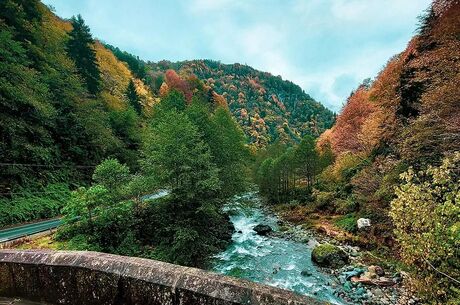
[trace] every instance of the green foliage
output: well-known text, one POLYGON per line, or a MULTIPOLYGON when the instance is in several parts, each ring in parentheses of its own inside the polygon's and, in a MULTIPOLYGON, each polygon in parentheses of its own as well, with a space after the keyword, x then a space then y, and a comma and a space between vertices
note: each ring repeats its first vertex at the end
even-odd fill
MULTIPOLYGON (((136 170, 138 156, 136 151, 140 143, 141 123, 135 111, 130 108, 126 110, 109 110, 103 97, 89 95, 86 81, 82 69, 92 78, 91 84, 95 83, 96 68, 91 66, 97 65, 92 39, 88 28, 79 18, 75 18, 74 30, 69 37, 66 31, 70 29, 70 24, 56 17, 38 0, 25 1, 15 0, 5 0, 0 3, 0 106, 0 154, 4 163, 27 165, 4 165, 0 171, 0 187, 3 193, 26 187, 35 188, 51 183, 66 181, 75 186, 90 179, 90 173, 86 167, 98 163, 104 158, 110 156, 116 157, 136 170)), ((112 83, 112 77, 105 78, 100 81, 102 88, 111 89, 119 83, 112 83)))
POLYGON ((127 92, 126 93, 128 100, 129 103, 133 108, 139 115, 142 114, 142 106, 140 102, 140 99, 136 91, 135 85, 132 79, 131 79, 127 88, 127 92))
POLYGON ((333 211, 335 208, 334 202, 336 198, 334 197, 336 196, 335 192, 331 192, 319 191, 315 190, 313 193, 315 200, 314 205, 315 209, 319 210, 320 211, 327 211, 325 210, 333 211))
POLYGON ((184 200, 194 200, 200 198, 213 198, 221 186, 218 176, 218 169, 212 161, 209 146, 202 140, 197 128, 184 113, 178 113, 175 111, 168 111, 160 122, 154 126, 144 147, 144 157, 142 164, 144 171, 150 175, 156 177, 160 183, 165 185, 170 188, 173 195, 184 200))
POLYGON ((131 71, 135 74, 137 78, 142 79, 146 78, 146 66, 144 62, 139 59, 139 57, 133 55, 125 51, 120 50, 118 47, 115 47, 108 44, 105 44, 105 48, 106 47, 113 52, 113 53, 119 60, 127 63, 131 71))
POLYGON ((72 195, 69 201, 63 210, 63 212, 66 216, 65 220, 70 223, 77 221, 81 221, 89 224, 90 230, 93 230, 93 218, 99 213, 109 206, 111 205, 111 197, 108 190, 104 187, 100 185, 95 185, 88 188, 82 187, 72 192, 72 195))
POLYGON ((342 229, 352 233, 356 232, 357 228, 357 217, 352 213, 353 214, 348 214, 341 217, 335 221, 335 224, 342 229))
POLYGON ((302 140, 295 150, 295 154, 294 156, 297 169, 301 176, 306 179, 307 188, 311 188, 315 182, 314 179, 320 170, 320 158, 315 146, 315 140, 311 135, 306 135, 302 140))
POLYGON ((161 99, 160 105, 157 108, 157 113, 158 111, 160 117, 164 116, 163 112, 174 111, 172 110, 179 112, 184 111, 186 107, 186 102, 185 97, 183 93, 175 89, 171 89, 165 97, 161 99))
POLYGON ((335 208, 337 213, 342 214, 346 214, 350 213, 355 212, 357 211, 359 207, 356 201, 351 197, 353 196, 350 196, 344 199, 340 198, 335 200, 335 208))
POLYGON ((262 152, 264 159, 256 169, 256 180, 259 185, 261 191, 270 201, 279 203, 289 201, 297 198, 301 200, 305 200, 310 197, 313 187, 317 182, 317 176, 325 165, 327 160, 321 158, 316 148, 315 139, 307 134, 297 146, 284 148, 280 147, 262 152))
POLYGON ((105 189, 113 195, 121 193, 121 189, 130 179, 130 174, 129 169, 125 164, 120 164, 118 160, 109 158, 105 160, 100 164, 96 167, 93 175, 93 179, 95 183, 105 187, 105 189))
POLYGON ((25 190, 19 194, 15 194, 11 199, 4 198, 0 199, 0 227, 30 221, 37 219, 42 219, 54 217, 60 214, 61 209, 70 197, 70 192, 66 184, 50 184, 41 189, 36 189, 32 192, 25 190))
POLYGON ((171 111, 166 114, 167 119, 163 120, 154 127, 143 151, 145 157, 142 161, 142 165, 145 172, 152 176, 156 177, 160 183, 165 185, 171 189, 172 195, 183 200, 193 200, 213 198, 221 186, 218 176, 218 169, 212 162, 209 146, 201 139, 197 128, 185 114, 171 111))
MULTIPOLYGON (((27 57, 27 52, 20 42, 14 40, 12 31, 0 22, 0 71, 3 71, 0 75, 0 132, 2 139, 0 143, 0 153, 3 162, 14 161, 21 164, 23 160, 42 163, 49 160, 55 152, 50 127, 56 115, 56 111, 48 102, 48 87, 40 79, 40 75, 31 67, 31 63, 27 57)), ((23 175, 13 168, 2 169, 0 175, 3 180, 11 179, 10 183, 23 183, 27 178, 27 174, 23 175)))
POLYGON ((211 118, 211 123, 210 127, 213 128, 213 136, 208 143, 210 147, 213 161, 219 169, 219 178, 222 183, 223 187, 220 193, 223 198, 228 197, 241 192, 247 187, 247 174, 245 165, 247 162, 249 155, 248 149, 245 145, 246 141, 241 129, 234 120, 228 110, 220 107, 215 110, 211 118))
POLYGON ((71 241, 76 247, 94 249, 107 252, 156 258, 183 265, 204 266, 208 257, 223 248, 231 237, 232 228, 226 215, 221 212, 222 200, 244 189, 246 185, 244 176, 245 170, 243 161, 248 156, 242 133, 225 108, 218 107, 201 98, 205 96, 199 92, 192 100, 191 105, 186 105, 183 94, 172 90, 158 105, 142 146, 141 171, 130 176, 128 167, 119 163, 116 159, 107 159, 97 166, 93 175, 94 184, 88 188, 82 188, 73 193, 72 199, 65 209, 67 225, 60 229, 59 238, 71 241), (142 195, 154 192, 157 188, 170 190, 169 196, 144 202, 140 200, 142 195), (226 190, 222 189, 222 185, 227 185, 226 190), (133 201, 124 201, 131 197, 133 201))
POLYGON ((189 265, 203 267, 206 263, 208 257, 223 248, 231 237, 231 226, 225 216, 220 212, 218 207, 215 203, 208 201, 204 203, 180 203, 169 199, 157 201, 150 205, 142 218, 144 220, 139 224, 143 229, 141 233, 141 239, 151 241, 156 246, 153 252, 148 255, 153 258, 163 260, 182 265, 189 265))
POLYGON ((89 28, 85 23, 80 14, 71 18, 73 30, 69 33, 70 38, 67 43, 67 51, 69 55, 74 61, 79 73, 81 74, 86 83, 89 92, 93 94, 98 94, 101 89, 101 77, 99 67, 97 62, 96 55, 93 45, 94 41, 89 28))
POLYGON ((395 233, 400 246, 401 257, 406 263, 414 267, 416 271, 416 286, 430 304, 455 304, 460 298, 458 283, 457 283, 439 272, 443 272, 453 278, 460 278, 460 263, 458 259, 460 246, 460 154, 458 152, 444 159, 442 165, 435 167, 430 166, 424 171, 416 172, 411 168, 400 176, 404 182, 396 189, 396 198, 392 201, 390 214, 395 226, 395 233))

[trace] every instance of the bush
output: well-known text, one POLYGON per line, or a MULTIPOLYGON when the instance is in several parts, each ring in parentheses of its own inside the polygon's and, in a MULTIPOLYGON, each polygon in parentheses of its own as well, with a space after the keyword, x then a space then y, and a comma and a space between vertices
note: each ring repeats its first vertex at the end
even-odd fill
POLYGON ((328 192, 314 191, 313 196, 314 194, 315 202, 315 209, 318 210, 333 210, 335 209, 334 205, 335 193, 333 192, 328 192))
POLYGON ((426 170, 417 173, 411 168, 400 176, 404 182, 396 190, 396 199, 392 200, 390 214, 395 226, 395 234, 400 246, 401 256, 405 263, 414 267, 416 275, 414 284, 429 304, 456 304, 460 298, 460 289, 457 283, 443 274, 447 274, 452 278, 460 278, 460 216, 460 153, 458 152, 451 156, 444 159, 442 165, 438 167, 430 167, 426 170))

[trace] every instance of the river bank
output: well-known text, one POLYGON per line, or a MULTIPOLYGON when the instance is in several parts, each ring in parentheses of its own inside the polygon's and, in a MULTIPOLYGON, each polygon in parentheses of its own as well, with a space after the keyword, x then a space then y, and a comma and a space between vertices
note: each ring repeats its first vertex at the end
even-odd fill
POLYGON ((331 244, 337 246, 347 254, 349 261, 345 266, 336 269, 317 267, 323 272, 330 275, 334 280, 331 286, 334 290, 334 294, 350 304, 371 305, 412 305, 419 304, 418 300, 409 289, 408 284, 410 279, 407 273, 399 270, 394 265, 394 259, 378 257, 374 256, 372 252, 361 249, 357 244, 363 244, 362 238, 334 227, 329 220, 322 221, 321 216, 315 215, 310 220, 307 215, 304 220, 293 222, 293 215, 284 208, 276 208, 265 204, 265 211, 274 215, 279 219, 278 224, 280 230, 273 232, 274 236, 298 242, 307 243, 314 247, 320 244, 331 244), (353 281, 365 276, 374 275, 376 269, 381 272, 365 284, 353 281), (378 282, 387 284, 379 286, 378 282))

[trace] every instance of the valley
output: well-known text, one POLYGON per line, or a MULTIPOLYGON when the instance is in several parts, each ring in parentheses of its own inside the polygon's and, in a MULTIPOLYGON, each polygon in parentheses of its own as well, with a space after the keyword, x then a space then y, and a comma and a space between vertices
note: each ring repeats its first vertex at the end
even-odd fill
MULTIPOLYGON (((2 0, 0 6, 0 244, 0 258, 0 297, 13 297, 64 304, 226 304, 284 304, 288 299, 297 304, 417 305, 452 305, 460 303, 460 0, 435 0, 419 15, 417 28, 407 45, 389 59, 378 74, 359 83, 345 99, 339 113, 328 109, 300 86, 279 75, 257 70, 249 65, 209 59, 150 60, 125 51, 95 36, 84 16, 77 14, 67 19, 59 15, 55 8, 38 0, 2 0), (54 294, 43 288, 50 286, 62 287, 54 294)), ((325 81, 314 90, 315 96, 338 98, 340 84, 303 75, 302 82, 325 81)), ((282 47, 294 51, 303 41, 293 40, 282 47)), ((144 42, 156 41, 159 52, 166 45, 146 36, 144 42)), ((244 50, 258 49, 251 39, 244 50)), ((327 46, 327 39, 318 43, 318 48, 327 46)), ((308 73, 316 62, 302 68, 308 73)), ((261 51, 261 59, 274 53, 261 51)), ((160 30, 151 33, 165 39, 160 30)), ((380 24, 381 31, 390 29, 380 24)))

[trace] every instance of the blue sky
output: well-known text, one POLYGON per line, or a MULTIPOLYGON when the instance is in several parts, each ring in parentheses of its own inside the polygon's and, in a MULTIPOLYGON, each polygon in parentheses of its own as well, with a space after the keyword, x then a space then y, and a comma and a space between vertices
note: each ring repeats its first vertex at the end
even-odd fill
POLYGON ((376 76, 390 57, 403 50, 416 29, 417 17, 429 4, 431 0, 153 0, 42 0, 46 4, 54 6, 58 15, 67 18, 80 13, 90 27, 94 36, 147 60, 156 61, 164 59, 174 61, 190 59, 212 59, 227 63, 245 63, 257 69, 281 76, 298 84, 309 94, 334 111, 338 111, 350 93, 364 78, 376 76))

